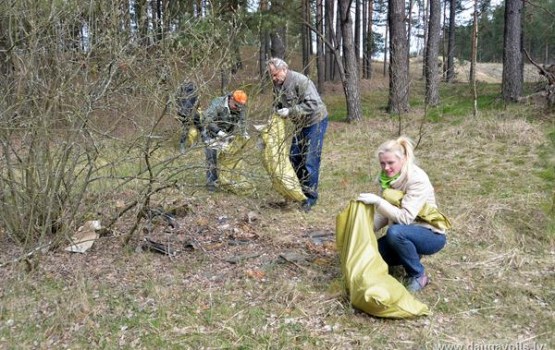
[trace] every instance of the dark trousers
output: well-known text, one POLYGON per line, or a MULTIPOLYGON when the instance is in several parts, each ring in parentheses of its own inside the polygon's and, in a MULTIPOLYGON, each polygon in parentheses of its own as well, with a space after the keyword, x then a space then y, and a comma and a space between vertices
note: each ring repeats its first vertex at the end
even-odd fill
POLYGON ((409 277, 420 277, 425 273, 425 269, 420 260, 420 255, 430 255, 438 252, 446 245, 446 235, 435 233, 430 229, 417 225, 411 225, 393 224, 388 227, 386 235, 378 239, 378 248, 381 255, 385 262, 390 266, 402 265, 409 277))
POLYGON ((216 185, 217 179, 218 181, 217 162, 218 152, 216 149, 210 148, 206 147, 208 148, 205 148, 205 153, 207 165, 207 170, 206 174, 207 178, 207 184, 210 185, 216 185))
POLYGON ((318 187, 322 148, 325 134, 328 124, 328 119, 326 115, 326 118, 317 123, 299 130, 293 137, 290 152, 290 160, 302 187, 304 193, 307 198, 308 205, 314 205, 318 199, 318 187))

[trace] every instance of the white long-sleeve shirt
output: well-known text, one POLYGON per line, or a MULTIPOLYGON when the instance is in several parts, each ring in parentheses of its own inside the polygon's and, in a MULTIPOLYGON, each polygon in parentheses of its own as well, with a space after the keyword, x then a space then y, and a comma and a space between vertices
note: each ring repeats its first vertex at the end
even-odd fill
POLYGON ((393 183, 391 187, 404 193, 401 203, 401 207, 394 206, 384 199, 380 200, 375 206, 374 227, 375 232, 387 225, 394 223, 408 225, 413 224, 422 226, 430 229, 435 232, 444 234, 445 232, 417 218, 418 214, 426 202, 432 207, 437 208, 434 189, 427 174, 419 167, 413 164, 413 169, 407 180, 404 184, 397 183, 393 183))

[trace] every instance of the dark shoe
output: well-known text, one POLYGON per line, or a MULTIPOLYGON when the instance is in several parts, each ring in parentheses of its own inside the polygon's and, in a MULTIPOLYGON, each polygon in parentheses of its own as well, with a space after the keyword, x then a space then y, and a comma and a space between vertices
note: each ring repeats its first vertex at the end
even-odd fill
POLYGON ((425 275, 423 275, 419 277, 411 277, 408 279, 408 283, 407 288, 410 292, 417 292, 421 290, 429 283, 429 278, 425 275))
POLYGON ((208 192, 212 193, 216 191, 216 185, 214 184, 207 184, 207 188, 208 192))

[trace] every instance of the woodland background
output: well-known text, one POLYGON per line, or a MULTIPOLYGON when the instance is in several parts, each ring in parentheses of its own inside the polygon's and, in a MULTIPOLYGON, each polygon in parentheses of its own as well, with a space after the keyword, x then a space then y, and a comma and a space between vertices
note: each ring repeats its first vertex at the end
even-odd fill
POLYGON ((398 1, 62 1, 16 0, 0 2, 0 289, 0 347, 5 348, 435 348, 481 344, 533 344, 553 347, 555 164, 553 52, 555 1, 544 1, 398 1), (433 317, 399 321, 376 319, 353 310, 341 294, 338 257, 333 245, 335 216, 357 193, 370 191, 378 171, 373 152, 379 143, 404 133, 418 142, 417 155, 436 187, 439 203, 456 223, 444 253, 426 259, 433 283, 418 297, 432 307, 433 317), (185 79, 198 83, 202 103, 238 87, 249 93, 248 119, 253 142, 258 137, 252 125, 266 122, 271 112, 271 84, 264 71, 264 62, 271 56, 281 57, 314 80, 331 113, 322 166, 321 201, 309 215, 282 205, 259 161, 255 141, 245 152, 246 174, 257 190, 248 196, 205 192, 202 145, 194 145, 183 155, 177 150, 182 124, 175 119, 175 93, 185 79), (79 228, 92 219, 103 224, 92 248, 83 255, 63 251, 79 228), (144 244, 150 238, 171 249, 174 255, 152 254, 144 244))

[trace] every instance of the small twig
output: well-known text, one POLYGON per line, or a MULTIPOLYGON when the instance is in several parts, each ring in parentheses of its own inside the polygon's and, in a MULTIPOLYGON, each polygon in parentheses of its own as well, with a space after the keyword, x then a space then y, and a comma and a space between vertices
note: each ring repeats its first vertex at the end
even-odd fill
POLYGON ((287 258, 284 254, 280 254, 279 257, 283 259, 284 261, 289 263, 293 265, 306 272, 313 273, 315 272, 312 269, 302 266, 295 262, 290 259, 287 258))
POLYGON ((19 257, 7 262, 0 264, 0 268, 2 268, 10 264, 16 263, 20 261, 28 258, 35 254, 38 251, 50 246, 52 243, 52 241, 49 241, 49 242, 43 245, 39 246, 19 257))

